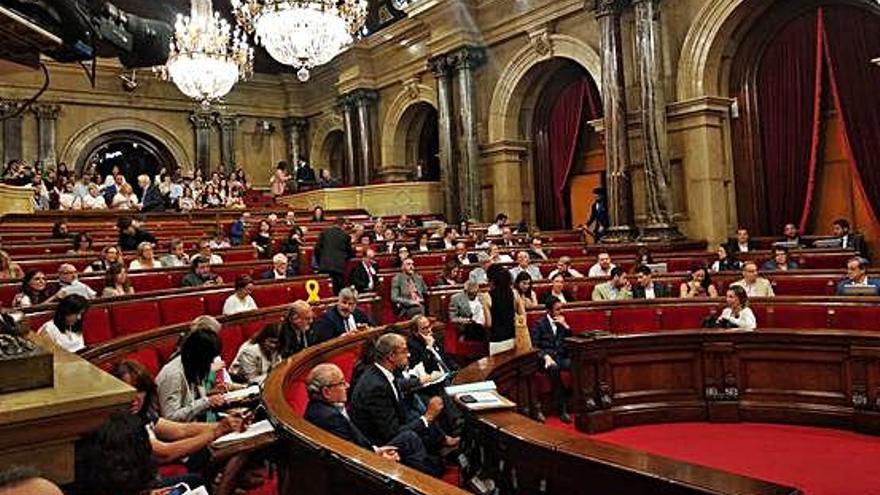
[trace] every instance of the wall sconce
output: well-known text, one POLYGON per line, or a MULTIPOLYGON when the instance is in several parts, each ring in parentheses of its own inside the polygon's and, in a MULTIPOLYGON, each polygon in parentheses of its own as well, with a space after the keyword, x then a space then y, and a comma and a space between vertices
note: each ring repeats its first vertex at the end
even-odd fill
POLYGON ((256 125, 255 134, 265 134, 267 135, 275 133, 275 125, 271 122, 267 120, 257 120, 256 125))

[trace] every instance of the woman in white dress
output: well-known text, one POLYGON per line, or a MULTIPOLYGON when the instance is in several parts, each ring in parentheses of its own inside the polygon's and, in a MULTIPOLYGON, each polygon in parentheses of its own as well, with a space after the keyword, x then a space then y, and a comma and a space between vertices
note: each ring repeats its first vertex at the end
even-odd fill
POLYGON ((258 309, 258 308, 251 294, 254 285, 251 277, 247 275, 238 275, 235 281, 235 291, 226 300, 223 307, 223 315, 231 315, 239 313, 258 309))
POLYGON ((53 318, 42 325, 38 331, 38 335, 46 336, 61 348, 70 352, 76 352, 84 348, 85 344, 82 331, 82 317, 88 307, 88 301, 80 295, 72 294, 60 300, 55 310, 53 318))
POLYGON ((129 266, 129 270, 146 270, 163 267, 162 265, 154 256, 154 251, 152 243, 144 241, 140 243, 137 248, 138 256, 133 260, 131 262, 129 266))
POLYGON ((726 301, 727 305, 716 322, 718 327, 727 328, 738 328, 744 330, 755 330, 757 326, 755 315, 749 307, 748 296, 743 287, 735 285, 728 288, 726 295, 726 301))

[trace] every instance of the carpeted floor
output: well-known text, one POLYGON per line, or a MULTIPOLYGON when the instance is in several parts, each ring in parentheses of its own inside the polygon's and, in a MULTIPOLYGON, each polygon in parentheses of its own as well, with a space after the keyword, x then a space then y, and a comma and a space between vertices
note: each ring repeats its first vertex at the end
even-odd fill
MULTIPOLYGON (((588 437, 652 453, 800 488, 806 495, 880 495, 880 438, 841 430, 784 425, 747 423, 727 424, 693 423, 671 423, 618 429, 588 437)), ((563 424, 555 418, 548 418, 547 425, 579 434, 572 425, 563 424)))

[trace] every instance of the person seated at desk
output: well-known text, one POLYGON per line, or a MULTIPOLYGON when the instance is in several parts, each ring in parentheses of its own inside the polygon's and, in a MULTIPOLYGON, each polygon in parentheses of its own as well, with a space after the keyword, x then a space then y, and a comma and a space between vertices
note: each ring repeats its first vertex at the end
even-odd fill
POLYGON ((832 236, 840 240, 840 245, 841 249, 849 250, 853 250, 859 253, 862 257, 866 257, 866 247, 861 236, 851 233, 849 220, 841 218, 835 220, 832 224, 832 236))
POLYGON ((69 263, 64 263, 59 266, 58 275, 58 297, 63 297, 69 295, 78 295, 88 300, 94 299, 97 295, 96 291, 78 279, 78 272, 75 266, 69 263))
POLYGON ((58 347, 69 352, 77 352, 85 348, 85 344, 83 336, 82 318, 89 306, 88 301, 80 295, 72 294, 60 299, 55 309, 53 318, 45 322, 38 330, 36 334, 45 336, 52 340, 58 347))
POLYGON ((472 281, 478 284, 484 284, 488 283, 487 273, 489 268, 493 263, 492 259, 489 254, 480 252, 477 255, 478 266, 470 271, 468 278, 469 281, 472 281))
POLYGON ((855 286, 870 287, 875 287, 875 296, 880 292, 880 280, 868 278, 867 271, 869 264, 868 260, 862 257, 853 257, 847 261, 847 278, 840 282, 837 286, 836 294, 839 296, 849 295, 847 287, 855 286))
POLYGON ((759 276, 758 268, 756 262, 748 261, 743 266, 742 274, 743 278, 731 284, 731 286, 739 286, 744 289, 748 297, 774 297, 775 295, 771 282, 767 279, 759 276))
POLYGON ((340 181, 332 176, 329 169, 322 169, 320 174, 320 178, 317 183, 319 188, 334 188, 340 186, 340 181))
POLYGON ((500 246, 510 248, 518 246, 518 241, 514 235, 512 230, 508 227, 504 227, 502 230, 502 234, 501 239, 497 241, 500 246))
POLYGON ((339 292, 336 305, 324 312, 313 324, 314 344, 321 343, 341 335, 358 331, 373 324, 369 316, 357 307, 358 300, 356 292, 347 286, 339 292))
POLYGON ((354 422, 373 445, 386 445, 397 437, 403 431, 413 431, 418 435, 427 449, 435 454, 442 444, 457 444, 457 438, 446 437, 440 442, 434 443, 430 437, 434 428, 433 424, 444 410, 443 400, 438 396, 431 397, 423 414, 417 417, 408 414, 404 401, 404 391, 399 389, 397 377, 408 366, 409 354, 406 338, 392 333, 383 335, 376 341, 373 364, 365 368, 354 385, 351 415, 354 422))
POLYGON ((548 274, 548 279, 552 279, 555 275, 560 274, 566 279, 577 278, 584 278, 583 274, 582 274, 571 266, 573 260, 568 256, 562 256, 558 259, 556 268, 548 274))
POLYGON ((733 285, 726 291, 726 306, 716 321, 716 326, 723 328, 736 328, 746 330, 755 330, 757 326, 755 315, 748 306, 748 297, 744 289, 740 286, 733 285))
POLYGON ((146 241, 141 243, 137 247, 137 257, 131 261, 129 265, 129 270, 135 271, 138 270, 149 270, 162 267, 162 263, 154 257, 154 244, 146 241))
POLYGON ((680 298, 701 298, 705 297, 712 298, 718 297, 718 292, 716 287, 712 283, 708 273, 704 266, 694 266, 689 271, 688 279, 680 285, 680 298))
POLYGON ((195 257, 191 263, 191 269, 183 278, 182 283, 182 287, 194 287, 210 285, 220 285, 224 282, 221 277, 211 271, 211 266, 203 257, 195 257))
POLYGON ((102 291, 101 296, 103 298, 120 296, 134 294, 135 290, 128 275, 127 269, 120 263, 115 263, 108 268, 104 278, 105 286, 102 291))
POLYGON ((252 279, 249 275, 239 274, 235 280, 235 291, 225 300, 222 311, 223 315, 227 316, 243 312, 252 311, 258 309, 257 305, 252 296, 254 284, 252 279))
POLYGON ((283 320, 279 342, 281 357, 286 358, 314 344, 316 340, 313 329, 314 313, 311 306, 306 302, 302 300, 296 300, 291 305, 283 320))
POLYGON ((542 299, 541 303, 545 305, 551 298, 555 298, 565 304, 574 302, 574 298, 570 291, 566 289, 566 280, 562 274, 556 274, 551 280, 551 289, 542 299))
POLYGON ((462 283, 463 269, 456 261, 452 260, 445 263, 440 276, 435 282, 434 287, 447 287, 460 285, 462 283))
POLYGON ((401 242, 397 240, 397 236, 392 228, 388 227, 384 231, 382 235, 383 240, 381 249, 383 253, 391 254, 397 252, 398 248, 404 247, 401 242))
POLYGON ((438 468, 430 463, 424 444, 417 434, 411 430, 403 430, 393 436, 382 446, 375 445, 351 419, 346 408, 349 386, 342 371, 337 365, 330 363, 322 363, 313 368, 305 380, 309 399, 304 417, 307 421, 336 436, 371 451, 380 456, 391 461, 400 462, 408 466, 433 475, 443 474, 438 468))
POLYGON ((460 338, 466 340, 485 341, 487 324, 488 304, 485 297, 481 297, 480 289, 478 282, 470 281, 465 282, 463 290, 453 295, 450 299, 448 309, 449 321, 458 327, 460 338))
POLYGON ((183 241, 179 237, 171 240, 168 254, 162 256, 159 260, 163 267, 179 267, 188 266, 190 263, 190 258, 185 251, 183 241))
POLYGON ((549 259, 549 256, 543 248, 543 241, 538 237, 534 237, 531 242, 531 248, 529 252, 530 257, 534 260, 539 261, 545 261, 549 259))
POLYGON ((440 430, 451 432, 455 435, 459 435, 463 424, 462 416, 458 408, 444 391, 444 387, 450 384, 452 378, 449 374, 458 370, 456 363, 445 354, 441 344, 435 340, 431 321, 426 316, 417 316, 412 326, 410 334, 407 338, 407 344, 409 352, 408 370, 419 370, 422 374, 418 376, 422 383, 425 379, 433 381, 446 374, 446 379, 435 384, 421 387, 415 391, 422 403, 427 403, 433 396, 440 396, 444 402, 443 412, 439 419, 440 430))
POLYGON ((419 234, 417 241, 412 250, 415 252, 429 252, 432 248, 428 232, 424 231, 419 234))
POLYGON ((617 266, 612 263, 610 255, 608 252, 600 252, 597 256, 597 262, 591 266, 588 272, 588 277, 594 278, 611 276, 611 270, 617 266))
POLYGON ((208 260, 209 265, 219 265, 224 263, 223 258, 213 252, 213 248, 210 241, 203 240, 198 243, 198 253, 191 258, 192 259, 199 257, 208 260))
POLYGON ((151 233, 137 227, 132 219, 128 217, 122 217, 117 222, 117 228, 119 232, 118 244, 123 250, 128 251, 136 250, 141 243, 148 242, 154 245, 157 243, 156 238, 151 233))
MULTIPOLYGON (((565 388, 561 378, 561 371, 571 369, 571 361, 564 344, 565 338, 571 336, 571 331, 562 313, 563 302, 551 297, 546 300, 545 305, 547 312, 545 317, 537 321, 530 331, 532 345, 537 352, 541 368, 549 376, 552 387, 553 399, 562 422, 569 423, 571 419, 568 413, 568 407, 565 388)), ((539 410, 538 420, 542 422, 546 419, 539 410)))
POLYGON ((36 270, 28 270, 24 275, 21 281, 20 290, 13 298, 12 307, 17 308, 25 308, 40 304, 47 304, 53 302, 60 297, 57 293, 52 294, 47 287, 46 276, 42 271, 36 270))
POLYGON ((402 271, 393 277, 391 288, 391 301, 396 307, 398 316, 408 318, 425 313, 426 295, 427 287, 421 275, 415 272, 414 259, 408 258, 402 261, 402 271))
POLYGON ((784 225, 783 234, 783 238, 779 242, 789 244, 793 246, 799 247, 804 245, 797 227, 792 223, 788 223, 784 225))
POLYGON ((711 272, 730 271, 735 271, 741 269, 741 264, 734 255, 731 255, 727 245, 720 244, 716 250, 717 259, 712 263, 709 269, 711 272))
POLYGON ((272 258, 273 268, 261 274, 261 279, 266 280, 281 280, 294 277, 296 276, 295 270, 290 266, 288 257, 282 253, 277 253, 272 258))
POLYGON ((750 235, 747 229, 741 228, 736 231, 736 238, 730 241, 727 251, 729 255, 737 255, 740 253, 747 253, 755 250, 756 248, 755 243, 750 240, 750 235))
POLYGON ((773 252, 774 254, 773 259, 769 260, 762 265, 762 270, 767 271, 784 271, 796 269, 798 268, 798 264, 794 261, 790 259, 788 248, 778 246, 773 248, 773 252))
POLYGON ((230 367, 229 371, 234 380, 239 383, 249 384, 256 383, 261 384, 274 366, 281 362, 280 344, 281 322, 273 322, 265 325, 262 329, 241 345, 230 367))
POLYGON ((206 418, 212 410, 226 406, 225 392, 226 386, 217 383, 217 372, 225 366, 219 358, 222 345, 218 333, 208 328, 198 328, 186 335, 180 346, 180 353, 163 366, 156 378, 159 410, 161 416, 170 420, 187 422, 206 418))
POLYGON ((468 253, 466 246, 463 242, 458 242, 455 246, 455 252, 454 261, 458 264, 462 266, 471 264, 476 262, 476 253, 468 253))
POLYGON ((595 301, 606 301, 630 299, 633 297, 628 279, 622 268, 614 266, 610 271, 611 280, 597 285, 593 288, 591 300, 595 301))
POLYGON ((511 263, 515 260, 507 253, 502 253, 498 245, 491 243, 488 248, 488 252, 490 259, 492 263, 511 263))
POLYGON ((504 213, 500 213, 496 215, 495 220, 492 224, 488 226, 486 233, 487 236, 498 236, 502 235, 504 226, 505 226, 508 220, 508 216, 504 213))
POLYGON ((378 273, 379 267, 375 261, 376 255, 374 248, 367 248, 361 261, 353 267, 349 275, 350 284, 359 292, 367 292, 374 291, 379 283, 378 273))
POLYGON ((632 289, 632 294, 634 299, 651 299, 672 297, 671 291, 667 285, 653 281, 653 272, 649 266, 642 264, 636 268, 637 279, 636 284, 632 289))
POLYGON ((511 278, 515 280, 519 273, 524 272, 529 274, 533 280, 539 280, 544 278, 538 266, 532 265, 530 263, 530 258, 528 252, 524 251, 518 251, 516 257, 517 265, 510 269, 511 278))

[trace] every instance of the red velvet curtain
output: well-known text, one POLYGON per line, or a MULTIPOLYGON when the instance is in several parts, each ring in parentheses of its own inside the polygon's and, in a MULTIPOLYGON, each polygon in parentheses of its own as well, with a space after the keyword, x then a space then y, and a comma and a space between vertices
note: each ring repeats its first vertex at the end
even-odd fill
POLYGON ((805 223, 807 217, 818 155, 822 69, 818 15, 814 11, 793 21, 780 32, 762 57, 757 75, 757 86, 760 90, 757 98, 768 207, 768 225, 772 232, 780 232, 785 224, 791 222, 805 223), (805 164, 810 172, 804 173, 805 164))
POLYGON ((850 161, 854 166, 855 176, 861 179, 863 188, 873 209, 875 219, 880 201, 880 68, 869 61, 880 56, 880 17, 857 8, 845 6, 820 9, 820 22, 824 21, 824 49, 827 59, 832 93, 836 108, 840 111, 845 130, 844 135, 850 161))

